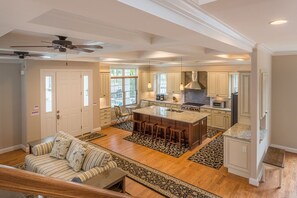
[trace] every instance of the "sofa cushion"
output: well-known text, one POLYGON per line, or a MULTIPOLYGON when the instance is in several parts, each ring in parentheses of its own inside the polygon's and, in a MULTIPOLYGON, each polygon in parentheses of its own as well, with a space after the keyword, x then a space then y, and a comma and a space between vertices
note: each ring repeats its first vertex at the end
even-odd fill
POLYGON ((57 137, 54 141, 54 144, 52 150, 50 154, 51 157, 55 157, 59 159, 65 159, 67 153, 69 149, 70 145, 72 141, 72 140, 61 137, 57 137))
POLYGON ((53 145, 54 144, 52 140, 51 142, 43 143, 36 145, 32 148, 32 154, 37 156, 38 155, 43 155, 51 152, 53 145))
POLYGON ((82 169, 85 171, 87 171, 95 167, 102 167, 106 165, 112 158, 110 154, 104 151, 94 147, 89 147, 89 149, 87 153, 87 155, 83 164, 82 169))
POLYGON ((76 172, 80 171, 83 164, 84 160, 86 156, 86 148, 81 145, 77 144, 74 148, 71 154, 70 153, 69 162, 69 166, 76 172))
POLYGON ((52 162, 57 161, 57 159, 49 156, 49 154, 48 154, 37 156, 30 154, 25 157, 26 170, 33 172, 37 172, 37 167, 44 164, 50 164, 52 162))

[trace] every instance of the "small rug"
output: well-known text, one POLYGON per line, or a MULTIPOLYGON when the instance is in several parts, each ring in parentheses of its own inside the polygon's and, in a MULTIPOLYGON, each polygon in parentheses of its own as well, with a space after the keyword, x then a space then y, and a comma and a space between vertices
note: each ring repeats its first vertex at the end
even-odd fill
POLYGON ((76 137, 80 139, 80 140, 88 142, 93 140, 99 138, 106 136, 105 134, 101 134, 101 133, 96 132, 94 133, 88 133, 81 136, 76 137))
POLYGON ((179 149, 178 145, 172 144, 167 144, 165 147, 165 141, 163 140, 157 140, 156 142, 152 141, 151 137, 136 134, 134 135, 130 135, 124 138, 126 140, 140 145, 145 146, 151 149, 156 150, 169 155, 177 158, 184 154, 184 153, 188 151, 188 148, 187 148, 183 146, 180 148, 179 149))
POLYGON ((206 145, 189 158, 187 159, 189 160, 212 168, 219 169, 223 164, 223 137, 224 136, 220 135, 206 145))
POLYGON ((131 132, 133 131, 133 122, 129 120, 129 121, 124 122, 112 125, 112 127, 118 128, 124 130, 131 132))

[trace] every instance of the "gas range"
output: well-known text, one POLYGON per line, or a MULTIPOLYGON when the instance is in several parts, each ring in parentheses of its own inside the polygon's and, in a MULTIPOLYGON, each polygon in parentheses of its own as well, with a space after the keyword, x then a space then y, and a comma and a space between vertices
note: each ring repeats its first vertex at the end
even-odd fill
POLYGON ((198 103, 194 103, 186 102, 188 103, 184 103, 181 105, 181 109, 186 110, 192 111, 196 111, 200 112, 200 107, 206 104, 198 103))

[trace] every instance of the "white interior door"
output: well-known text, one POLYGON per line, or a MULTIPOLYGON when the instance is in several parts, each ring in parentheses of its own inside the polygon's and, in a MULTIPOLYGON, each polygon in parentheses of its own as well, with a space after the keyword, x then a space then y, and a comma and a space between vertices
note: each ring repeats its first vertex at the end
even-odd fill
POLYGON ((66 72, 57 72, 57 86, 56 84, 57 96, 56 100, 57 102, 57 131, 63 131, 71 134, 75 136, 81 134, 82 130, 82 106, 81 108, 82 101, 81 72, 68 71, 66 72))

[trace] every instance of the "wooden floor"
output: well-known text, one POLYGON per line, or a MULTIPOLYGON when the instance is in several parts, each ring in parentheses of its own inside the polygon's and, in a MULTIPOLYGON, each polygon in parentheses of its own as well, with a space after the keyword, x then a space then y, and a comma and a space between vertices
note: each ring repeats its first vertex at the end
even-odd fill
MULTIPOLYGON (((224 197, 250 197, 289 198, 297 198, 297 154, 290 153, 286 153, 285 167, 284 171, 282 188, 278 189, 278 171, 266 171, 266 182, 260 184, 259 188, 249 185, 247 179, 228 173, 226 168, 223 167, 218 170, 211 168, 192 162, 187 159, 211 140, 211 139, 205 140, 202 145, 191 151, 189 151, 180 157, 176 158, 170 156, 134 143, 124 140, 123 138, 132 133, 111 127, 101 131, 108 136, 92 141, 99 145, 112 150, 144 164, 185 181, 203 189, 224 197)), ((132 196, 144 198, 145 197, 163 197, 155 192, 127 178, 126 183, 126 189, 132 196)), ((0 155, 0 164, 13 165, 22 162, 24 159, 25 153, 21 151, 12 152, 0 155)))

